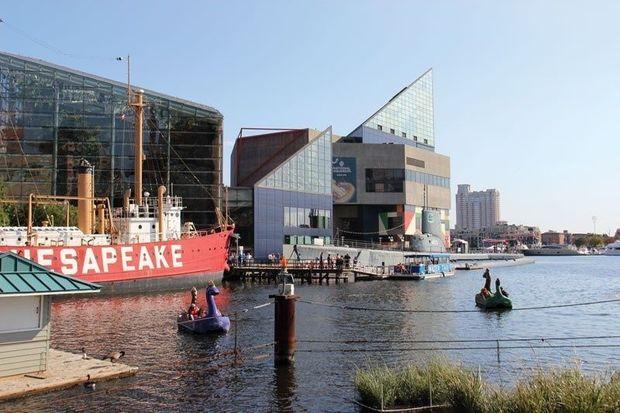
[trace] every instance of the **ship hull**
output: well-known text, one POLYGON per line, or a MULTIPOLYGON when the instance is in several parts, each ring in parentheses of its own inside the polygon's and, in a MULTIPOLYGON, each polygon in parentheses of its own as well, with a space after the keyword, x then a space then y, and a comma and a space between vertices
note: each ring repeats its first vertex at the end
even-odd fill
POLYGON ((227 265, 228 250, 229 242, 232 231, 227 230, 214 233, 176 240, 122 245, 88 246, 0 246, 0 251, 10 250, 59 273, 72 276, 102 285, 104 292, 115 293, 146 291, 169 290, 199 284, 207 279, 221 276, 227 265))

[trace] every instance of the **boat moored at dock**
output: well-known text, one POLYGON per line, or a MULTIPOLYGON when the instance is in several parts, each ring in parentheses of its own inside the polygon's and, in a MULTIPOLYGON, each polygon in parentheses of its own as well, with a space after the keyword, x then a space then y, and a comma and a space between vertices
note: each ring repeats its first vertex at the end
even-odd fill
POLYGON ((601 255, 614 256, 620 256, 620 240, 614 242, 609 244, 602 250, 601 255))
POLYGON ((523 249, 521 252, 526 256, 567 256, 580 255, 579 250, 575 246, 571 245, 565 245, 553 244, 551 245, 544 245, 539 248, 535 248, 523 249))
POLYGON ((388 279, 405 280, 419 280, 432 278, 436 278, 454 275, 454 268, 450 261, 450 254, 446 253, 410 253, 404 255, 405 263, 394 266, 394 272, 388 276, 388 279))

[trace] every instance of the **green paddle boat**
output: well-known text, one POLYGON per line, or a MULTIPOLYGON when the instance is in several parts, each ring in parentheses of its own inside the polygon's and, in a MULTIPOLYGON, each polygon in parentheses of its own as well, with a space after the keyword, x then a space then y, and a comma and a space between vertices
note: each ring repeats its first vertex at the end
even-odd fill
POLYGON ((499 291, 494 294, 486 295, 482 293, 476 294, 475 299, 476 305, 484 309, 512 309, 512 302, 509 298, 504 295, 499 291))
POLYGON ((483 278, 485 278, 485 285, 479 293, 475 295, 475 301, 477 306, 484 309, 512 309, 512 301, 507 297, 507 293, 501 287, 499 277, 496 281, 496 290, 494 294, 491 293, 491 277, 488 269, 483 273, 483 278))

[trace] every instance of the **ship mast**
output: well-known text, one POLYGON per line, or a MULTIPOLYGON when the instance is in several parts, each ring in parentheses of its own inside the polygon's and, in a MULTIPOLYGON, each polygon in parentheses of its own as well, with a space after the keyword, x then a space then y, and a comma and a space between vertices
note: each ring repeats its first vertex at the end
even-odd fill
POLYGON ((139 90, 134 93, 130 93, 130 98, 131 100, 129 104, 134 109, 134 179, 135 201, 138 206, 142 206, 142 173, 144 156, 143 151, 143 113, 144 103, 143 98, 144 90, 139 90))

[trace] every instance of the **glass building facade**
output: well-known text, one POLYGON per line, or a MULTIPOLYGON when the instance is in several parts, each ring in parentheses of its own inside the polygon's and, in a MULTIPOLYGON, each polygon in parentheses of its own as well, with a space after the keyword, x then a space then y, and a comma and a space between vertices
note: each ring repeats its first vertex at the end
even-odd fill
MULTIPOLYGON (((133 113, 127 104, 127 85, 41 61, 0 52, 0 170, 0 178, 7 187, 9 196, 27 197, 30 193, 41 194, 77 195, 77 178, 75 168, 82 157, 88 159, 95 167, 95 196, 109 196, 114 205, 120 205, 124 191, 134 186, 134 134, 133 113)), ((193 221, 198 228, 216 223, 215 208, 221 204, 222 134, 223 115, 213 108, 147 90, 145 94, 143 189, 155 195, 157 186, 164 184, 175 195, 182 196, 186 207, 184 219, 193 221)))
POLYGON ((434 134, 433 86, 432 69, 430 69, 401 91, 350 134, 347 138, 357 138, 359 142, 368 143, 382 143, 387 142, 402 143, 433 150, 435 145, 434 134))
POLYGON ((270 253, 282 253, 282 244, 331 244, 332 228, 332 199, 331 186, 332 132, 331 127, 325 130, 254 185, 254 249, 256 258, 264 258, 270 253))

